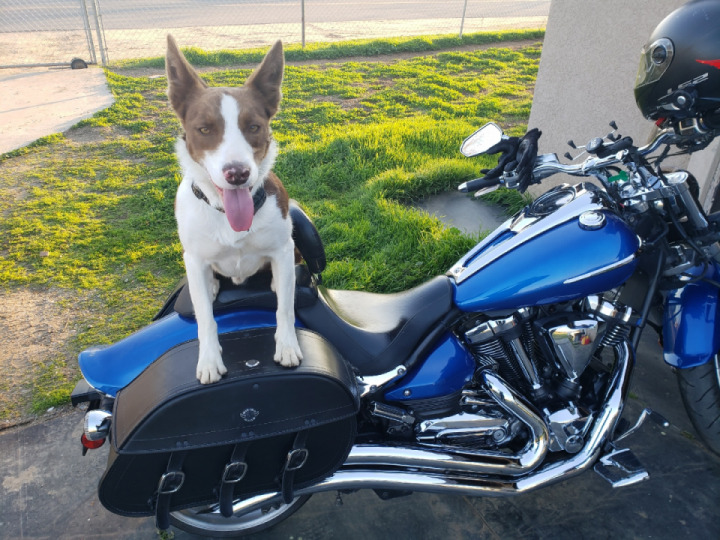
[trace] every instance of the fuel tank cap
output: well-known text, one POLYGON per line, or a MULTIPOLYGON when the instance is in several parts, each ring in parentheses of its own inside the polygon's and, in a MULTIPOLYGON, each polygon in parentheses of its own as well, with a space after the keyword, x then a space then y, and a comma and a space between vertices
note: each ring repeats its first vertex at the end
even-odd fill
POLYGON ((576 196, 576 192, 574 187, 563 184, 554 188, 538 197, 530 206, 529 210, 529 214, 536 217, 544 217, 554 212, 566 204, 574 200, 576 196))
POLYGON ((606 219, 604 213, 596 211, 586 211, 581 214, 578 219, 581 228, 587 230, 596 230, 601 228, 605 225, 606 219))

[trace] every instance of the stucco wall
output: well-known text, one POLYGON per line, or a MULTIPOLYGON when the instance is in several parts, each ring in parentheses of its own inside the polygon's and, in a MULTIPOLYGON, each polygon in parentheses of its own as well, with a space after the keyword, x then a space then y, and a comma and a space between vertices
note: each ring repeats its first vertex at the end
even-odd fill
MULTIPOLYGON (((622 135, 631 135, 638 145, 645 144, 652 134, 654 125, 642 117, 635 104, 633 90, 641 49, 655 26, 669 13, 683 4, 685 0, 552 0, 528 128, 537 127, 543 132, 540 142, 540 153, 554 152, 561 156, 568 150, 574 156, 580 153, 568 146, 567 141, 571 139, 578 145, 583 145, 593 137, 606 135, 610 130, 608 123, 615 120, 622 135)), ((711 147, 687 160, 674 164, 688 169, 696 175, 703 186, 703 200, 709 205, 717 177, 720 141, 715 141, 711 147)), ((536 196, 555 183, 578 181, 558 175, 543 182, 543 186, 532 188, 536 196)))

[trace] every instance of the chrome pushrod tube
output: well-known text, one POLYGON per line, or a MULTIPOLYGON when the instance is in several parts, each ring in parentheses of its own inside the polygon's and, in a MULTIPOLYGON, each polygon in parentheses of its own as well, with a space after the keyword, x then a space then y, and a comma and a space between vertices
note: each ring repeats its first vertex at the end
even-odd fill
MULTIPOLYGON (((610 438, 621 413, 628 390, 633 357, 629 344, 623 343, 615 347, 618 365, 603 406, 582 450, 568 459, 527 473, 518 478, 495 476, 486 478, 473 476, 461 472, 421 471, 360 468, 343 468, 320 483, 295 491, 296 497, 325 491, 369 489, 381 489, 475 496, 506 496, 522 494, 571 477, 585 470, 593 464, 601 451, 604 443, 610 438)), ((237 502, 234 506, 234 512, 242 514, 282 500, 282 495, 276 492, 261 495, 237 502)))

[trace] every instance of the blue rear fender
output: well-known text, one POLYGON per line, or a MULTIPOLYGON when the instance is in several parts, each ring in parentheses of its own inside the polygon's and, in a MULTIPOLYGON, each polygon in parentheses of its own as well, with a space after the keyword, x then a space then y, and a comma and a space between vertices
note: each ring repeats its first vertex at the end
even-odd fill
MULTIPOLYGON (((180 344, 197 338, 197 324, 194 318, 182 317, 176 313, 172 313, 132 334, 120 341, 109 346, 90 348, 79 354, 78 363, 85 380, 94 388, 110 396, 115 396, 117 392, 137 377, 145 368, 170 349, 180 344)), ((215 316, 219 334, 245 329, 271 327, 276 326, 275 311, 254 310, 220 313, 215 316)))
MULTIPOLYGON (((663 333, 663 354, 665 362, 677 368, 690 368, 704 364, 711 360, 720 348, 720 333, 717 326, 720 322, 719 301, 720 289, 706 281, 698 280, 681 288, 670 291, 666 298, 664 310, 663 333)), ((709 267, 699 266, 689 272, 697 277, 703 276, 717 281, 720 271, 716 263, 709 267)))

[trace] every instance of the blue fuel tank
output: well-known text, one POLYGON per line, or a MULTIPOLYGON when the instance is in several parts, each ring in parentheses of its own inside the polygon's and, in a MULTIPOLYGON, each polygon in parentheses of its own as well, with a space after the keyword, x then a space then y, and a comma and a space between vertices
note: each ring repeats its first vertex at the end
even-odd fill
POLYGON ((637 266, 636 253, 640 246, 640 239, 604 202, 602 197, 592 185, 579 184, 575 186, 561 185, 546 193, 491 234, 459 261, 449 272, 454 279, 456 304, 462 311, 475 312, 514 309, 571 300, 612 289, 628 279, 637 266))

